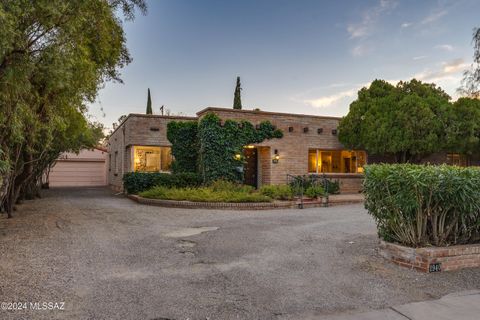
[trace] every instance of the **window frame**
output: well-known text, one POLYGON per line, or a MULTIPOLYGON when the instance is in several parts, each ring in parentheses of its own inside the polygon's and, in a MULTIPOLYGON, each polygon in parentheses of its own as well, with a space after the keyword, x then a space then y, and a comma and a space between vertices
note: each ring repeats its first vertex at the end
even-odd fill
POLYGON ((161 145, 162 146, 156 145, 132 145, 131 150, 131 164, 130 168, 132 172, 158 173, 171 173, 171 165, 173 161, 173 156, 171 153, 171 146, 161 145), (159 161, 158 166, 159 170, 157 171, 137 171, 136 168, 135 156, 137 147, 138 148, 158 148, 159 152, 159 161), (168 170, 162 170, 162 150, 164 149, 168 149, 169 151, 170 169, 168 170))
MULTIPOLYGON (((363 153, 364 157, 364 165, 368 164, 367 163, 367 155, 366 151, 362 150, 335 149, 315 148, 308 148, 308 152, 307 157, 308 164, 307 168, 308 174, 314 175, 323 174, 361 174, 364 172, 362 171, 359 172, 359 168, 363 168, 363 166, 359 166, 358 163, 359 153, 363 153), (355 161, 355 172, 333 172, 333 168, 330 168, 330 171, 326 172, 319 171, 319 166, 318 164, 321 159, 321 152, 327 153, 331 153, 330 156, 333 159, 335 151, 340 153, 340 164, 344 158, 342 156, 342 152, 354 152, 354 153, 355 161), (310 159, 311 151, 315 151, 315 172, 310 172, 310 159)), ((332 166, 333 160, 330 161, 330 166, 332 166)))

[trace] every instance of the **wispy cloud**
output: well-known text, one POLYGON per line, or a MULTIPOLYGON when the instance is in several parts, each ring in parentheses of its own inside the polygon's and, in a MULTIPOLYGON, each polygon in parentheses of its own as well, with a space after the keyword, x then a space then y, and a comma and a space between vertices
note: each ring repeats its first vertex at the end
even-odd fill
POLYGON ((440 49, 445 51, 449 51, 450 52, 454 50, 454 47, 452 45, 446 44, 441 44, 443 45, 438 45, 433 48, 440 49))
POLYGON ((352 39, 368 37, 374 30, 375 25, 378 19, 381 15, 389 12, 397 6, 397 2, 392 0, 380 0, 378 4, 374 7, 364 12, 362 15, 361 21, 357 23, 349 24, 347 27, 347 31, 350 35, 351 40, 352 39))
POLYGON ((416 61, 418 60, 422 60, 428 58, 428 56, 426 55, 422 55, 420 56, 416 56, 412 58, 412 59, 416 61))
POLYGON ((440 65, 440 69, 434 70, 428 69, 416 74, 414 77, 420 80, 430 82, 434 82, 441 81, 447 79, 456 80, 459 74, 463 73, 466 68, 468 68, 468 64, 462 58, 458 58, 447 62, 442 62, 440 65))
POLYGON ((426 16, 421 22, 421 24, 425 25, 426 24, 430 24, 438 20, 447 14, 449 12, 445 9, 436 9, 426 16))
POLYGON ((401 28, 407 28, 411 26, 412 26, 413 23, 409 22, 405 22, 401 24, 401 28))
POLYGON ((357 57, 362 56, 370 52, 371 48, 365 44, 360 44, 356 46, 352 49, 352 55, 357 57))
POLYGON ((335 94, 319 97, 321 98, 311 99, 307 99, 301 101, 307 105, 317 108, 320 108, 327 107, 345 98, 355 96, 357 92, 357 89, 349 89, 351 90, 342 91, 335 94))

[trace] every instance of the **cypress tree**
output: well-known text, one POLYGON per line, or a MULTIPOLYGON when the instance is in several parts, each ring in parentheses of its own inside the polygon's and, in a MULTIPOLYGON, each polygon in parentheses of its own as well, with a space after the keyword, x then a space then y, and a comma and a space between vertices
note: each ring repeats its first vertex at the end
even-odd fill
POLYGON ((233 109, 242 109, 241 96, 241 90, 240 77, 237 77, 237 80, 234 95, 233 109))
POLYGON ((152 107, 151 97, 150 93, 150 89, 148 87, 148 96, 147 103, 146 114, 153 114, 152 107))

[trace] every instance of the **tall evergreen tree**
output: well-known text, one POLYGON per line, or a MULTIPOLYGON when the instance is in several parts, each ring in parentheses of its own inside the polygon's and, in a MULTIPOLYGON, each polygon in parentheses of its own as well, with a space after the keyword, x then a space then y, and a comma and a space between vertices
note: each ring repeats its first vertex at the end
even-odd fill
POLYGON ((147 103, 146 114, 153 114, 152 107, 151 97, 150 93, 150 89, 148 87, 148 96, 147 103))
POLYGON ((242 109, 241 96, 241 90, 240 77, 237 77, 237 80, 234 95, 233 109, 242 109))

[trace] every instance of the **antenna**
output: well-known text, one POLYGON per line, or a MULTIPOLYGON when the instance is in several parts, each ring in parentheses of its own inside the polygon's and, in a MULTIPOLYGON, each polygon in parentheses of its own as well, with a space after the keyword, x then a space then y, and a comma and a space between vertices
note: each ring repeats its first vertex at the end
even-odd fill
POLYGON ((160 108, 161 115, 163 116, 164 114, 164 106, 163 104, 160 108))

